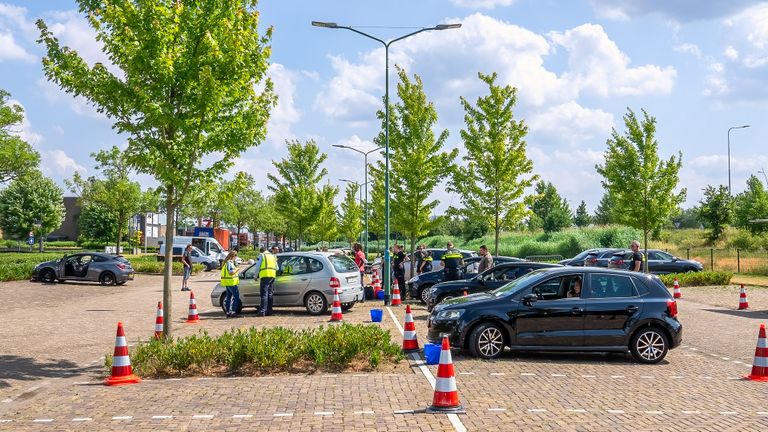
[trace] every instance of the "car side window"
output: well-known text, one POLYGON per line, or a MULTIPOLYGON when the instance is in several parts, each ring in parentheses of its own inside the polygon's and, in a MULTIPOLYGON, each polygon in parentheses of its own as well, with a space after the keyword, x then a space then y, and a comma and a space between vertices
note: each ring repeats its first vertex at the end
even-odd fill
POLYGON ((628 276, 608 274, 592 274, 589 291, 587 295, 588 298, 605 298, 634 297, 638 296, 637 291, 630 277, 628 276))
POLYGON ((513 267, 508 269, 504 272, 502 276, 503 280, 513 280, 517 278, 520 274, 520 271, 523 269, 519 267, 513 267))
POLYGON ((320 271, 324 268, 323 264, 319 261, 315 259, 311 258, 304 258, 307 260, 307 264, 306 269, 307 267, 307 273, 312 273, 320 271))
POLYGON ((554 300, 566 297, 565 296, 565 288, 563 284, 563 278, 554 278, 546 281, 536 286, 532 289, 532 293, 536 294, 540 300, 554 300))
POLYGON ((105 262, 108 260, 105 258, 101 256, 95 255, 92 257, 92 261, 95 262, 105 262))
POLYGON ((247 279, 252 279, 256 278, 259 269, 258 269, 256 265, 252 265, 240 274, 240 278, 247 279))

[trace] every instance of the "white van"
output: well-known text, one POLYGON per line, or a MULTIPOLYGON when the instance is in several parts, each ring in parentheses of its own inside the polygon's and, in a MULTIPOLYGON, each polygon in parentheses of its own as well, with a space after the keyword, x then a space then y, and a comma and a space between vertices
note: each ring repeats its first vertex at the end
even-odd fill
MULTIPOLYGON (((206 271, 210 271, 214 269, 219 268, 220 264, 218 260, 212 258, 196 247, 192 246, 190 256, 192 264, 201 264, 206 267, 206 271)), ((186 245, 174 244, 172 252, 174 261, 180 261, 186 245)), ((163 261, 165 252, 165 244, 161 244, 158 253, 158 261, 163 261)))
MULTIPOLYGON (((227 253, 215 238, 209 237, 179 236, 175 236, 173 239, 174 246, 191 244, 207 255, 220 263, 226 259, 227 253)), ((163 251, 163 253, 158 252, 158 260, 162 260, 164 256, 164 248, 158 249, 163 251)), ((163 243, 165 244, 163 237, 163 243)))

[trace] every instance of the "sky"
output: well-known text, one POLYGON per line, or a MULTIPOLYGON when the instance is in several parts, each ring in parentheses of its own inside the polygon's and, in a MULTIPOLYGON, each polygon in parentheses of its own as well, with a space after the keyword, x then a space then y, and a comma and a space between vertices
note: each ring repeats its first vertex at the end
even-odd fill
MULTIPOLYGON (((336 143, 369 150, 381 124, 375 120, 384 93, 385 73, 384 51, 380 44, 347 30, 312 27, 311 20, 326 21, 354 27, 386 40, 441 23, 462 23, 461 29, 426 32, 394 43, 390 49, 390 91, 394 98, 396 87, 395 65, 422 78, 428 99, 435 104, 439 118, 435 131, 448 130, 447 148, 464 149, 460 138, 464 114, 458 97, 474 101, 486 91, 476 74, 498 72, 499 82, 519 88, 515 116, 528 126, 527 147, 536 174, 553 183, 574 208, 584 199, 592 212, 604 192, 594 165, 601 164, 612 129, 624 132, 623 117, 629 107, 638 113, 642 108, 657 119, 657 137, 662 159, 683 152, 680 186, 688 190, 685 208, 698 204, 704 187, 728 183, 728 128, 750 125, 730 132, 732 182, 734 194, 744 190, 746 179, 768 169, 765 119, 768 100, 768 2, 745 0, 387 0, 264 0, 259 3, 262 29, 274 27, 270 73, 279 101, 269 121, 266 141, 244 153, 223 177, 230 178, 238 171, 250 172, 265 192, 273 162, 287 155, 285 141, 314 139, 326 154, 327 181, 345 188, 341 178, 364 181, 362 155, 332 146, 336 143)), ((35 19, 42 18, 62 43, 78 51, 90 63, 108 61, 74 0, 0 0, 0 84, 27 113, 19 132, 41 154, 42 170, 60 185, 76 171, 88 176, 96 174, 90 153, 116 145, 125 148, 127 138, 112 131, 112 122, 83 100, 63 92, 43 76, 35 19)), ((437 213, 459 203, 459 197, 440 188, 431 197, 439 202, 437 213)), ((153 178, 136 176, 144 185, 153 185, 153 178)))

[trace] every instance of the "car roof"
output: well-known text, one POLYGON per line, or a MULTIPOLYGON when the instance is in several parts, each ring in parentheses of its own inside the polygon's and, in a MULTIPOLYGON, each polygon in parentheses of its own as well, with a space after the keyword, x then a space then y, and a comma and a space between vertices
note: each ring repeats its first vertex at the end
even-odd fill
POLYGON ((530 261, 511 261, 509 262, 504 262, 497 265, 492 268, 505 267, 516 267, 533 266, 543 268, 560 268, 565 266, 557 263, 549 263, 530 261))

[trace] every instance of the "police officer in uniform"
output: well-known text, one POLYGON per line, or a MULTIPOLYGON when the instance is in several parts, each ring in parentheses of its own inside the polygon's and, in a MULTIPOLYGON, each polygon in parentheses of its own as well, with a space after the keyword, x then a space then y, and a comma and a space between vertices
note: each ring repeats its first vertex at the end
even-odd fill
POLYGON ((256 316, 268 316, 273 314, 273 284, 276 276, 277 268, 276 257, 262 246, 260 249, 261 254, 258 259, 257 265, 259 269, 260 291, 260 306, 256 316))
POLYGON ((442 264, 444 268, 445 277, 444 278, 445 281, 452 281, 460 279, 459 269, 463 264, 463 256, 454 246, 452 242, 447 242, 447 250, 442 257, 442 264))
POLYGON ((432 270, 433 259, 429 250, 424 249, 422 253, 423 253, 422 263, 419 269, 419 273, 424 273, 431 272, 432 270))

